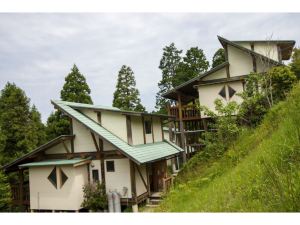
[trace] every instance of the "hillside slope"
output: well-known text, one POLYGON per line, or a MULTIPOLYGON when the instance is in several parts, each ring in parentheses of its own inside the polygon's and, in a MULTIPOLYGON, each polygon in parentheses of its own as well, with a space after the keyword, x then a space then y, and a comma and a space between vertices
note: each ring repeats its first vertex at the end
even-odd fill
POLYGON ((287 100, 278 104, 272 108, 260 126, 254 130, 248 130, 243 132, 237 140, 221 159, 209 162, 203 162, 202 158, 197 156, 190 160, 178 176, 177 183, 173 189, 167 194, 157 211, 184 212, 218 212, 222 211, 255 212, 263 211, 268 212, 291 211, 300 211, 300 83, 293 90, 287 100))

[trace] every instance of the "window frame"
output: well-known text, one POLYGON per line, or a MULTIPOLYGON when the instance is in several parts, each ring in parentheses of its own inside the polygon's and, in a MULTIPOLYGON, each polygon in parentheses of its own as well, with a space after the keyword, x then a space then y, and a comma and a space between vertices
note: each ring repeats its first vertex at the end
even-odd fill
POLYGON ((144 123, 145 130, 145 134, 152 134, 152 125, 151 120, 145 120, 144 123))
POLYGON ((115 164, 114 160, 107 160, 106 163, 106 172, 115 172, 115 164), (112 163, 111 166, 113 166, 113 168, 109 168, 109 164, 112 163))

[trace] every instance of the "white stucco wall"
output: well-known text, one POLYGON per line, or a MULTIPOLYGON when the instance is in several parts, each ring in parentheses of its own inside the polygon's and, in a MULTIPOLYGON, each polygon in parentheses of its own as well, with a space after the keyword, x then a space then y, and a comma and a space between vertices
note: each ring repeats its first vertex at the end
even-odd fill
POLYGON ((121 114, 122 113, 114 112, 103 111, 102 113, 101 111, 101 125, 126 142, 127 142, 127 133, 126 120, 126 116, 121 114))
POLYGON ((116 191, 121 194, 122 198, 131 198, 131 192, 130 171, 130 164, 128 158, 123 158, 125 159, 113 159, 115 166, 115 172, 107 172, 106 169, 106 161, 112 161, 110 160, 105 160, 105 170, 106 188, 107 192, 112 191, 116 191), (128 189, 127 195, 124 195, 123 187, 124 189, 124 187, 128 189))
POLYGON ((143 127, 142 119, 141 117, 133 116, 131 117, 131 121, 132 137, 133 145, 144 144, 143 127))
POLYGON ((259 42, 256 43, 254 43, 254 51, 270 58, 277 61, 279 60, 278 57, 277 43, 259 42))
POLYGON ((93 179, 92 174, 92 170, 98 170, 99 177, 99 181, 102 182, 101 177, 101 161, 99 160, 91 160, 93 161, 89 164, 90 172, 90 180, 92 183, 93 179))
POLYGON ((75 134, 74 145, 74 152, 91 152, 96 151, 96 148, 93 142, 93 141, 90 130, 76 120, 73 119, 73 133, 75 134))
POLYGON ((154 142, 161 142, 162 140, 161 122, 159 117, 154 117, 152 118, 153 124, 153 128, 154 138, 154 142))
MULTIPOLYGON (((60 143, 56 145, 45 151, 45 154, 62 154, 67 153, 62 143, 60 143)), ((66 140, 65 143, 66 145, 69 150, 70 152, 71 150, 71 142, 70 140, 66 140)))
POLYGON ((243 91, 243 83, 240 81, 234 81, 236 82, 231 82, 227 84, 237 92, 233 95, 233 97, 227 100, 232 101, 234 101, 238 103, 239 105, 242 101, 242 98, 237 95, 238 93, 242 93, 243 91))
POLYGON ((87 166, 82 166, 74 168, 73 166, 62 166, 61 168, 68 178, 62 188, 58 187, 57 190, 48 179, 48 177, 55 166, 50 166, 48 167, 39 167, 29 168, 30 198, 30 208, 33 209, 56 210, 77 210, 81 208, 81 204, 83 200, 83 194, 82 189, 83 185, 87 184, 88 180, 87 175, 87 166))
MULTIPOLYGON (((137 194, 138 196, 145 193, 146 191, 147 193, 147 190, 136 168, 135 172, 136 184, 136 188, 137 194)), ((138 166, 139 169, 147 185, 147 179, 146 166, 144 165, 140 165, 142 166, 138 166)))
POLYGON ((224 69, 221 69, 207 76, 202 79, 204 81, 218 79, 226 78, 227 76, 226 72, 226 68, 222 68, 224 69))
POLYGON ((232 46, 228 45, 228 59, 230 64, 229 69, 231 78, 232 77, 237 76, 246 75, 253 71, 253 64, 252 57, 247 53, 232 46))
POLYGON ((80 109, 80 112, 84 114, 90 118, 91 119, 95 121, 96 122, 98 122, 97 113, 98 112, 96 112, 92 109, 80 109))

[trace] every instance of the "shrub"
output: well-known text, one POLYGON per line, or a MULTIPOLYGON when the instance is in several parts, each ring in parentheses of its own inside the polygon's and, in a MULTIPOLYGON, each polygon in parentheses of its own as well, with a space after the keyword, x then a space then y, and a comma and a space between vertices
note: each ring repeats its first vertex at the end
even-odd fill
POLYGON ((0 212, 5 212, 10 211, 11 207, 11 192, 7 177, 6 176, 3 172, 0 171, 0 212))
POLYGON ((107 209, 108 202, 106 193, 105 186, 103 183, 97 182, 98 183, 89 184, 84 186, 83 188, 84 196, 84 200, 81 206, 94 212, 101 211, 105 209, 107 209))

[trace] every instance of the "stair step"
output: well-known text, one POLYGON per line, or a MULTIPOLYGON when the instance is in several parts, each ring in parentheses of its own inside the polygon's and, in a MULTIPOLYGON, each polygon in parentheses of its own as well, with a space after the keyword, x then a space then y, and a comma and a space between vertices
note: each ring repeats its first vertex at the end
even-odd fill
POLYGON ((159 207, 157 206, 159 205, 148 204, 147 203, 146 207, 153 208, 159 207))
POLYGON ((159 199, 150 199, 150 203, 153 205, 157 205, 160 204, 161 200, 159 199))

